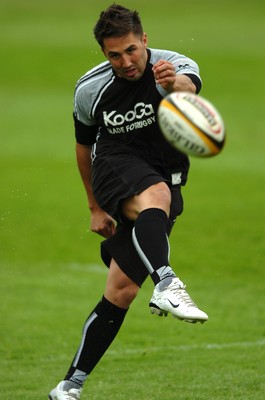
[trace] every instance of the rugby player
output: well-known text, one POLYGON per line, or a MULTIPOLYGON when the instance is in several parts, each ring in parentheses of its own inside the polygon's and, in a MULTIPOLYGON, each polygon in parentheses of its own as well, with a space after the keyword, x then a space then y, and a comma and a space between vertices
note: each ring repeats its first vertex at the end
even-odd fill
POLYGON ((65 377, 49 395, 49 400, 76 400, 80 398, 84 383, 116 336, 123 322, 128 309, 146 278, 150 276, 154 283, 154 291, 149 304, 152 313, 159 315, 171 314, 178 319, 190 322, 205 322, 208 318, 207 314, 199 309, 186 291, 184 283, 178 278, 170 263, 168 238, 176 218, 182 213, 183 207, 181 188, 187 181, 189 166, 188 157, 174 149, 163 138, 157 122, 157 109, 162 98, 173 91, 185 91, 198 94, 202 86, 198 65, 190 58, 172 51, 149 48, 146 34, 143 30, 138 12, 114 4, 101 13, 94 29, 94 35, 107 60, 87 72, 77 83, 74 98, 74 115, 77 163, 86 190, 91 216, 91 230, 105 237, 101 247, 101 257, 109 268, 105 291, 102 298, 92 311, 85 323, 80 345, 65 377))

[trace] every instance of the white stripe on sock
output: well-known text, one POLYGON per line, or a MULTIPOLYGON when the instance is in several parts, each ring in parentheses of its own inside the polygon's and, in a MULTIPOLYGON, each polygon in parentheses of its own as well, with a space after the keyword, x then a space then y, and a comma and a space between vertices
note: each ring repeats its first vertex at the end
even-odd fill
POLYGON ((86 336, 87 332, 88 329, 93 322, 98 316, 95 312, 91 314, 91 315, 86 322, 84 326, 83 331, 82 340, 76 355, 74 360, 73 363, 73 367, 77 368, 75 367, 77 366, 80 356, 80 355, 83 349, 86 336))
POLYGON ((133 228, 132 233, 132 237, 134 245, 138 254, 148 270, 149 274, 151 274, 155 271, 154 270, 151 264, 140 246, 135 233, 135 228, 133 228))

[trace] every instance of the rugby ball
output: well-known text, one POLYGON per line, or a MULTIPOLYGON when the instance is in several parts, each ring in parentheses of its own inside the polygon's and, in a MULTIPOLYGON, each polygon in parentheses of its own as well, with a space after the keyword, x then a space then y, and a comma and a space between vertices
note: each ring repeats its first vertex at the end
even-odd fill
POLYGON ((223 147, 225 142, 225 128, 223 120, 220 114, 211 102, 200 96, 186 92, 175 92, 168 95, 160 102, 158 110, 158 122, 163 135, 170 144, 178 150, 192 156, 201 157, 210 157, 219 154, 223 147))

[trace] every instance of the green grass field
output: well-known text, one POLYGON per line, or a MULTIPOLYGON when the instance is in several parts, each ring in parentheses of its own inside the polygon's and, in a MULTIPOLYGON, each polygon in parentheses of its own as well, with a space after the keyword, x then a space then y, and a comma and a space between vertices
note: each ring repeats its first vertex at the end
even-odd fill
MULTIPOLYGON (((265 321, 264 194, 265 174, 264 151, 265 140, 264 103, 265 34, 264 25, 265 1, 192 0, 188 2, 123 0, 123 5, 140 10, 150 47, 174 49, 193 58, 199 63, 204 84, 201 94, 213 101, 223 115, 227 128, 227 144, 220 156, 207 160, 193 159, 189 183, 184 190, 185 212, 179 220, 171 237, 171 259, 176 271, 188 286, 188 290, 197 303, 209 314, 209 322, 203 325, 192 325, 179 322, 170 317, 162 319, 149 315, 148 302, 152 292, 152 282, 147 280, 131 309, 117 339, 92 374, 85 387, 83 398, 97 400, 196 400, 263 400, 265 391, 265 321)), ((0 219, 0 281, 1 301, 0 364, 1 400, 44 400, 49 390, 65 375, 80 339, 83 322, 102 294, 105 284, 106 270, 99 257, 100 237, 89 232, 89 217, 84 190, 76 168, 72 119, 72 99, 75 82, 83 73, 103 59, 91 32, 100 11, 111 3, 107 1, 31 0, 2 0, 0 10, 1 53, 0 74, 1 139, 0 154, 1 182, 0 219)))

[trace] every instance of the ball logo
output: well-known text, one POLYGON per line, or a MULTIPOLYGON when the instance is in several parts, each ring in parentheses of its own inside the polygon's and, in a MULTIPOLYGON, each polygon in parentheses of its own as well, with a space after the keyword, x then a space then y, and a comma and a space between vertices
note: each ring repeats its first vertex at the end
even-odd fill
POLYGON ((214 133, 218 134, 221 131, 219 127, 218 126, 218 130, 213 129, 216 125, 216 120, 215 116, 207 107, 201 100, 200 102, 200 98, 192 96, 187 95, 184 98, 202 113, 212 128, 214 133))
POLYGON ((167 134, 167 140, 178 148, 179 148, 183 150, 185 149, 188 153, 189 152, 195 153, 202 156, 205 154, 205 149, 203 146, 193 142, 189 138, 185 137, 185 133, 182 125, 176 121, 175 120, 174 125, 172 125, 172 121, 162 112, 160 116, 160 122, 163 127, 164 130, 167 134))

